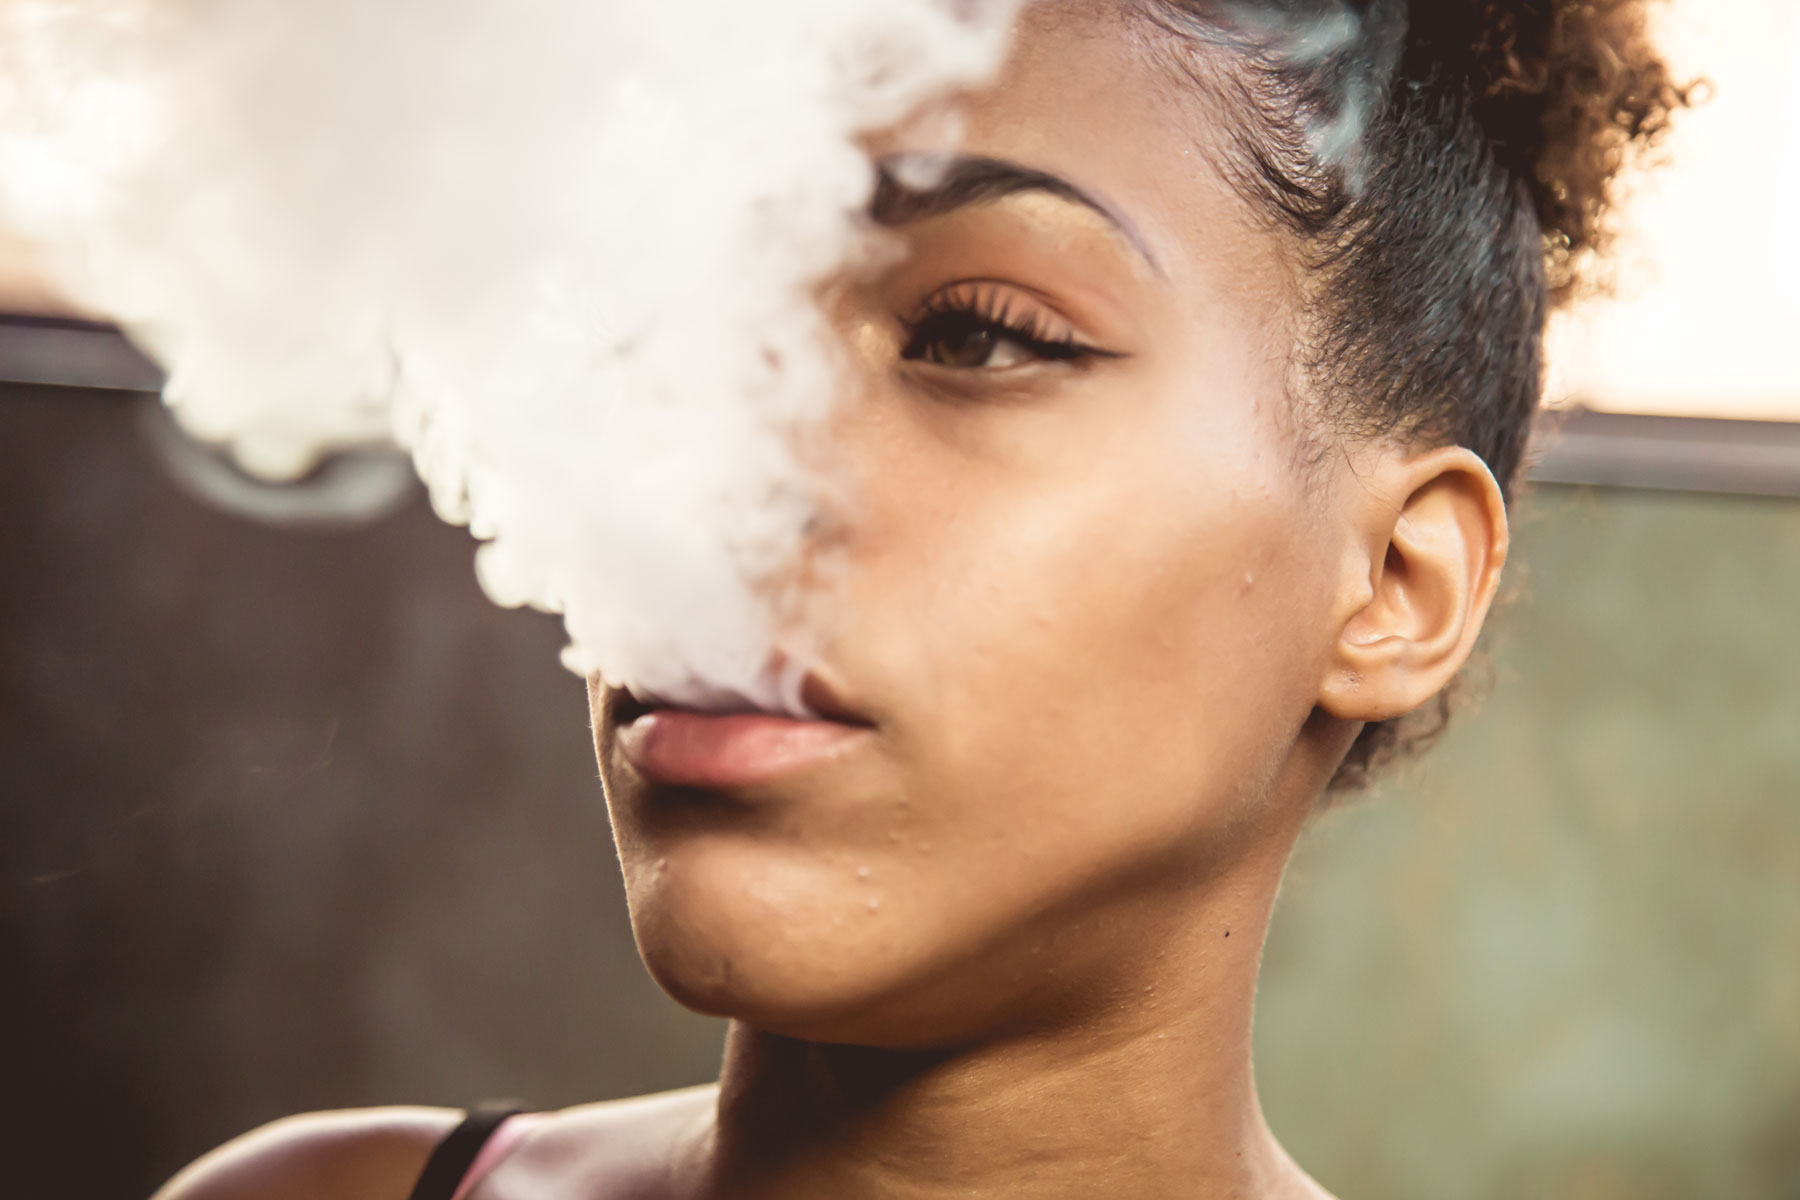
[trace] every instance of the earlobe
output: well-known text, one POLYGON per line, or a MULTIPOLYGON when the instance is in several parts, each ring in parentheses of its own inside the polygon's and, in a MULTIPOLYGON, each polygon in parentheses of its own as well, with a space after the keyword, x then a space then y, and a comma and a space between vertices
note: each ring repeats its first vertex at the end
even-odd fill
POLYGON ((1348 556, 1332 659, 1321 689, 1320 706, 1343 720, 1370 722, 1396 717, 1419 707, 1449 683, 1470 654, 1491 605, 1509 546, 1505 501, 1490 471, 1477 455, 1461 447, 1445 447, 1412 457, 1385 455, 1359 474, 1353 533, 1358 551, 1348 556))

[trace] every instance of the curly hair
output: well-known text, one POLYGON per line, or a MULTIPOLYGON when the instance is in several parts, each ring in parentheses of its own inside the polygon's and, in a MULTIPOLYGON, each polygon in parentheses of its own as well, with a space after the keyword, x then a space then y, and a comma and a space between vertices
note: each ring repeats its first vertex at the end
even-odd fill
MULTIPOLYGON (((1146 15, 1183 38, 1180 45, 1225 68, 1188 74, 1225 107, 1232 144, 1227 167, 1240 191, 1295 240, 1303 309, 1291 387, 1297 400, 1318 410, 1333 437, 1390 437, 1412 445, 1465 445, 1483 458, 1510 501, 1543 389, 1543 336, 1549 311, 1578 293, 1588 264, 1607 246, 1613 181, 1635 154, 1659 141, 1690 92, 1675 81, 1652 42, 1648 25, 1653 0, 1147 0, 1146 15)), ((1365 727, 1331 784, 1332 794, 1361 787, 1389 761, 1434 741, 1453 707, 1454 689, 1413 714, 1365 727)))

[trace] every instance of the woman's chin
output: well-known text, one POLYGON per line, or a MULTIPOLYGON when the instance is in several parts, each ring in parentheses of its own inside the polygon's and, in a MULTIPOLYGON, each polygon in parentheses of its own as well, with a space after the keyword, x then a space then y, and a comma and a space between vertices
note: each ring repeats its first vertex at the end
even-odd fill
POLYGON ((860 960, 829 959, 808 947, 804 953, 787 954, 749 938, 698 936, 688 929, 677 935, 655 934, 641 944, 643 958, 654 980, 674 1001, 697 1013, 736 1021, 765 1031, 803 1040, 877 1045, 906 1040, 877 1017, 897 990, 904 991, 903 975, 861 955, 860 960))
POLYGON ((943 939, 921 936, 931 920, 863 887, 844 887, 817 877, 829 869, 768 872, 755 880, 733 872, 685 871, 666 859, 650 878, 632 885, 632 920, 641 955, 653 979, 676 1001, 692 1011, 739 1021, 775 1033, 809 1040, 885 1044, 913 1041, 905 1014, 919 1003, 922 982, 934 976, 929 951, 943 939))

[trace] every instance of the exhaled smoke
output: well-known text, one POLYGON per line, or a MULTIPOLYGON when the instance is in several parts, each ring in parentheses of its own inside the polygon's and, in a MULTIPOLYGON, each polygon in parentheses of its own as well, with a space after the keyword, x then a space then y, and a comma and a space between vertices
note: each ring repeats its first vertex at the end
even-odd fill
POLYGON ((796 708, 814 604, 796 580, 829 574, 805 558, 829 483, 812 453, 839 390, 834 344, 816 301, 817 283, 867 251, 861 217, 874 177, 855 138, 996 67, 1010 6, 912 0, 0 0, 0 204, 22 232, 47 246, 62 283, 78 302, 113 316, 169 370, 167 399, 190 432, 229 444, 245 467, 270 477, 297 476, 332 448, 393 436, 411 451, 441 513, 483 538, 478 573, 494 599, 564 612, 572 667, 686 703, 796 708))

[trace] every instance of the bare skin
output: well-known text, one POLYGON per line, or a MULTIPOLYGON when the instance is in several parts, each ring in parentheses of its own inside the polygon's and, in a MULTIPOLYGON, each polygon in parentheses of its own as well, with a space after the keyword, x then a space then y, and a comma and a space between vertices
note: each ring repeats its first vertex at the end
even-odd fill
MULTIPOLYGON (((656 980, 684 1004, 734 1021, 718 1087, 560 1112, 537 1125, 471 1198, 920 1200, 938 1197, 1324 1197, 1264 1124, 1249 1059, 1260 950, 1289 851, 1363 723, 1408 712, 1442 689, 1468 656, 1507 554, 1505 506, 1487 469, 1464 449, 1312 441, 1287 388, 1297 283, 1284 246, 1220 175, 1220 136, 1147 29, 1092 5, 1034 8, 1001 80, 964 100, 962 154, 1055 174, 1093 203, 1041 188, 887 212, 909 253, 881 278, 847 281, 837 302, 859 385, 836 430, 859 483, 847 530, 849 619, 832 640, 819 681, 860 724, 838 754, 768 782, 717 793, 672 789, 639 772, 619 746, 616 693, 592 681, 596 741, 640 948, 656 980)), ((163 1200, 401 1196, 454 1113, 387 1109, 284 1123, 203 1160, 164 1190, 163 1200)), ((871 147, 880 156, 932 148, 896 134, 871 147)))

